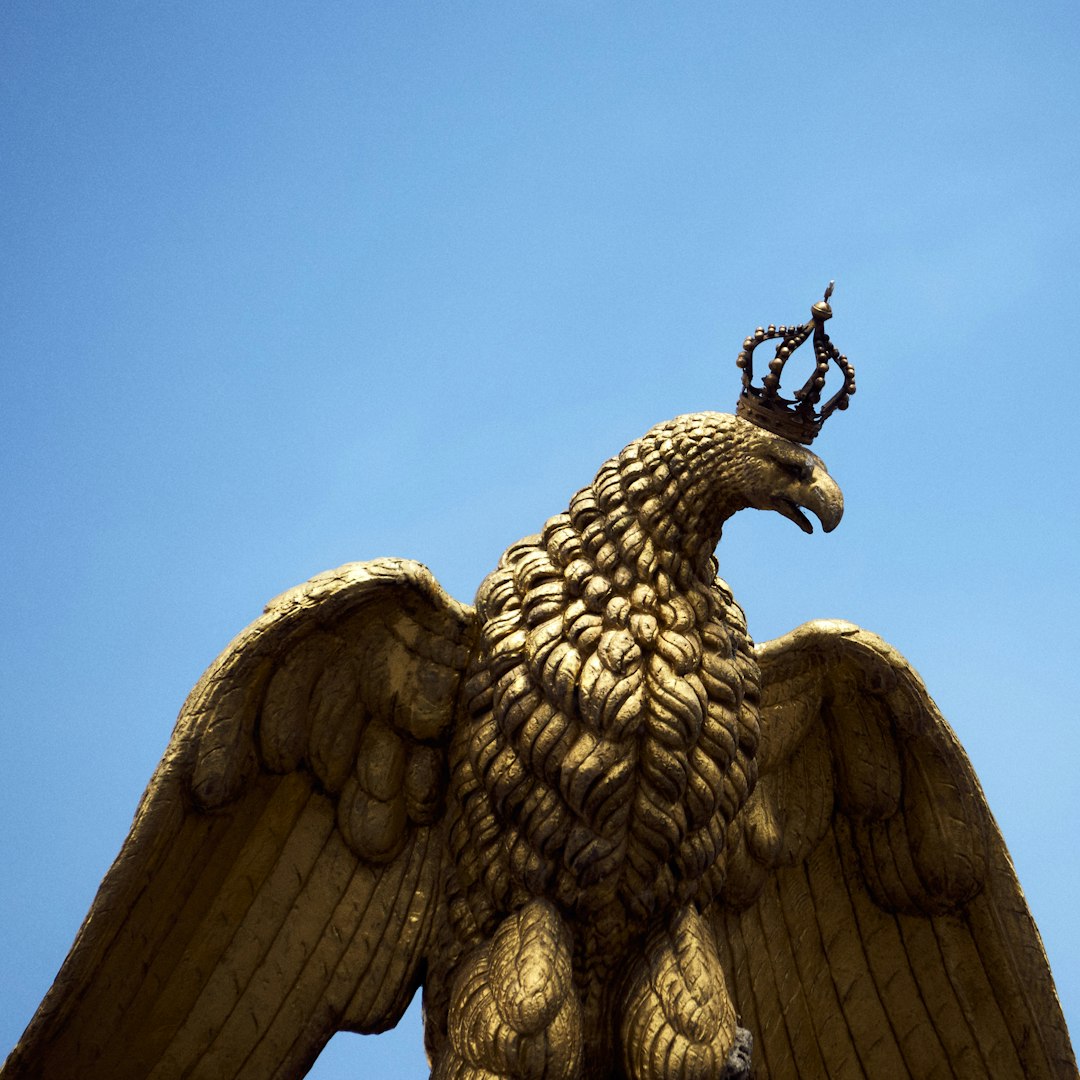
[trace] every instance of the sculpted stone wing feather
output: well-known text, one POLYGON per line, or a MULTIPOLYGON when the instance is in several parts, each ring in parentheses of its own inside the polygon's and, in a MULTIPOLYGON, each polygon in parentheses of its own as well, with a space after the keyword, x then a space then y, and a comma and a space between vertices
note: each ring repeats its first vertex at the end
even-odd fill
POLYGON ((914 671, 895 650, 868 632, 842 622, 814 622, 756 649, 763 681, 758 786, 730 834, 729 880, 712 912, 740 1021, 754 1032, 756 1076, 854 1078, 1076 1077, 1076 1065, 1044 952, 1004 845, 970 763, 914 671))
POLYGON ((3 1077, 127 1077, 264 1078, 302 1075, 335 1030, 378 1031, 397 1023, 416 987, 438 906, 444 844, 437 840, 445 778, 445 752, 458 686, 473 640, 473 611, 449 598, 420 564, 390 559, 343 567, 284 594, 220 656, 193 691, 180 716, 169 747, 140 805, 130 836, 105 880, 59 977, 5 1068, 3 1077))

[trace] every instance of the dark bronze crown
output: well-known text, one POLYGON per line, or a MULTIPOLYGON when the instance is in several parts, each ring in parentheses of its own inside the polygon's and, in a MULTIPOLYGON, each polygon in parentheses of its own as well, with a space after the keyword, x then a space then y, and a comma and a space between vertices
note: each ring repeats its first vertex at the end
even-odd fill
POLYGON ((832 343, 824 329, 824 323, 833 316, 828 301, 833 291, 834 282, 830 282, 822 301, 812 305, 812 320, 801 326, 757 328, 752 336, 745 339, 736 364, 742 371, 742 390, 737 406, 737 415, 773 433, 799 443, 810 444, 829 415, 837 409, 846 409, 851 395, 855 393, 854 368, 832 343), (816 362, 814 371, 804 385, 794 392, 794 401, 779 396, 781 374, 789 358, 813 333, 816 362), (753 385, 752 355, 755 348, 764 341, 782 338, 760 387, 753 385), (820 409, 816 411, 831 358, 843 374, 843 385, 820 409))

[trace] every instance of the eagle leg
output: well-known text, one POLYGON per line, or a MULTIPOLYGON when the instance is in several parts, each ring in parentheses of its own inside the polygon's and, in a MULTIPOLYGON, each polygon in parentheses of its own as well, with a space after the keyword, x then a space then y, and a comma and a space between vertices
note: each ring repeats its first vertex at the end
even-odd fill
POLYGON ((712 930, 691 904, 679 910, 669 924, 657 928, 647 940, 645 950, 630 970, 624 993, 620 1028, 623 1068, 629 1080, 710 1080, 721 1075, 726 1080, 738 1080, 749 1075, 750 1035, 737 1027, 735 1012, 726 984, 712 930))
POLYGON ((532 900, 500 923, 491 939, 477 947, 465 958, 453 984, 448 1019, 448 1044, 432 1071, 433 1080, 491 1080, 512 1077, 522 1080, 572 1080, 580 1073, 583 1047, 581 1007, 573 984, 570 934, 555 908, 544 900, 532 900))

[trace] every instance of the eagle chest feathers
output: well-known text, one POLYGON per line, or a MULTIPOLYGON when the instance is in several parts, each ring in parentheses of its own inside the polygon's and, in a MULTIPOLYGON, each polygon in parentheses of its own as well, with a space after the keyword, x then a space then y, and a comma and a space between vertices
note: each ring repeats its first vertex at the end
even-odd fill
POLYGON ((450 837, 460 885, 471 898, 472 917, 482 924, 530 896, 544 896, 567 910, 640 922, 675 901, 707 900, 724 884, 726 831, 753 786, 758 729, 758 671, 742 613, 716 572, 711 543, 702 540, 688 469, 662 437, 633 444, 601 469, 595 481, 572 498, 568 512, 548 520, 542 533, 513 545, 481 587, 476 604, 482 635, 464 685, 451 766, 457 789, 450 837))

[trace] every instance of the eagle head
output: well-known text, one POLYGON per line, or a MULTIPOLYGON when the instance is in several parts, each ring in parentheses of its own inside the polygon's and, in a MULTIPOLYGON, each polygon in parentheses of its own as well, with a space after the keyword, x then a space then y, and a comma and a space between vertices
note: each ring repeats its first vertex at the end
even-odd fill
POLYGON ((731 476, 725 477, 724 494, 734 509, 750 508, 775 511, 793 522, 806 533, 813 533, 813 526, 803 510, 810 511, 818 518, 824 531, 831 532, 840 522, 843 512, 843 494, 820 458, 805 447, 769 432, 741 418, 730 416, 737 452, 729 457, 731 476))
POLYGON ((814 530, 804 510, 816 515, 826 533, 836 527, 843 513, 843 496, 821 460, 804 446, 774 434, 738 416, 716 412, 698 412, 657 425, 602 468, 593 486, 598 505, 615 527, 627 505, 634 508, 646 533, 662 538, 666 547, 697 557, 709 558, 721 537, 724 523, 735 513, 748 508, 776 511, 809 533, 814 530))

